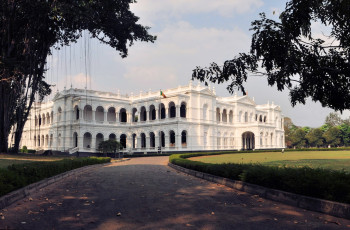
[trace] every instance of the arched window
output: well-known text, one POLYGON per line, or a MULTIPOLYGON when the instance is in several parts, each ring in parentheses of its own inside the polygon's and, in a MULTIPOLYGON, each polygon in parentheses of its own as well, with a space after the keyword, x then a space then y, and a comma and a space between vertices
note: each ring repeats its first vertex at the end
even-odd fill
POLYGON ((46 120, 47 124, 50 124, 50 116, 48 112, 46 115, 46 120))
POLYGON ((58 134, 57 141, 57 147, 60 148, 61 146, 61 134, 58 134))
POLYGON ((175 118, 176 116, 176 110, 175 103, 174 102, 170 102, 169 105, 169 118, 175 118))
POLYGON ((96 145, 95 145, 97 150, 98 148, 99 150, 99 144, 104 141, 104 137, 103 134, 99 133, 96 135, 96 145))
POLYGON ((169 146, 171 147, 175 147, 175 132, 171 130, 169 133, 169 146))
POLYGON ((95 120, 98 122, 103 122, 104 120, 104 108, 102 106, 98 106, 96 109, 95 116, 95 120))
POLYGON ((182 147, 186 147, 187 145, 187 132, 186 131, 182 131, 181 134, 181 141, 182 147))
POLYGON ((91 105, 86 105, 84 108, 84 120, 88 121, 92 121, 92 109, 91 105))
POLYGON ((216 121, 219 122, 220 122, 220 108, 217 108, 216 111, 216 121))
POLYGON ((45 114, 42 114, 42 124, 45 125, 45 114))
POLYGON ((35 148, 37 144, 36 140, 37 140, 35 135, 34 137, 34 144, 35 148))
POLYGON ((84 134, 83 139, 83 147, 89 149, 91 148, 92 139, 92 135, 91 134, 87 132, 87 133, 84 134))
POLYGON ((160 114, 159 115, 160 119, 165 119, 166 115, 165 107, 163 103, 162 102, 159 106, 159 112, 160 114))
POLYGON ((159 135, 160 141, 160 145, 161 147, 165 147, 165 135, 163 131, 160 131, 159 135))
POLYGON ((155 120, 156 118, 156 112, 154 104, 153 106, 152 104, 149 108, 149 120, 155 120))
POLYGON ((136 134, 134 134, 136 133, 132 134, 132 148, 135 149, 136 147, 136 134))
POLYGON ((248 120, 248 112, 245 112, 244 116, 244 120, 247 124, 248 120))
POLYGON ((242 111, 240 111, 239 114, 238 118, 238 122, 241 122, 242 120, 242 111))
POLYGON ((74 108, 75 120, 79 120, 80 116, 80 111, 78 106, 76 105, 74 108))
POLYGON ((119 121, 124 123, 127 122, 127 115, 126 110, 127 109, 124 108, 120 109, 120 116, 119 114, 120 118, 119 121))
POLYGON ((228 110, 224 109, 222 115, 222 121, 227 123, 227 111, 228 110))
POLYGON ((132 111, 132 122, 137 122, 138 120, 138 115, 136 114, 137 112, 137 108, 133 108, 132 111))
POLYGON ((121 134, 120 139, 120 143, 124 149, 125 147, 126 149, 127 140, 127 136, 125 134, 121 134))
POLYGON ((150 148, 155 148, 155 134, 152 132, 150 132, 150 148))
POLYGON ((116 122, 116 111, 114 107, 110 107, 108 110, 107 115, 107 121, 110 122, 116 122))
POLYGON ((261 114, 259 117, 259 122, 262 122, 263 121, 262 116, 261 114))
POLYGON ((73 147, 78 147, 78 134, 75 132, 74 131, 73 138, 73 147))
POLYGON ((42 118, 41 120, 41 115, 39 115, 39 126, 41 126, 42 118))
POLYGON ((203 120, 207 120, 207 118, 208 106, 206 103, 203 107, 203 120))
POLYGON ((263 147, 263 134, 261 131, 260 136, 260 147, 263 147))
POLYGON ((45 145, 45 143, 44 138, 45 138, 43 134, 41 137, 41 146, 44 147, 45 145))
POLYGON ((258 121, 258 116, 259 115, 255 114, 255 121, 258 121))
POLYGON ((38 119, 36 115, 35 116, 35 126, 38 126, 38 119))
POLYGON ((116 135, 113 133, 112 132, 109 136, 109 140, 117 141, 116 140, 116 135))
POLYGON ((146 135, 143 133, 141 133, 141 148, 146 148, 146 135))
POLYGON ((180 108, 180 117, 186 118, 186 103, 184 102, 182 102, 180 108))
POLYGON ((52 110, 51 115, 51 123, 55 122, 54 121, 54 112, 52 110))
POLYGON ((234 111, 230 110, 229 115, 229 122, 232 123, 233 123, 233 112, 234 111))
POLYGON ((143 105, 140 110, 140 121, 146 121, 147 120, 147 116, 146 109, 143 105))
POLYGON ((50 148, 52 146, 53 140, 53 134, 51 134, 50 137, 50 148))
POLYGON ((264 116, 264 123, 266 123, 267 118, 268 117, 264 116))
MULTIPOLYGON (((58 109, 57 120, 59 123, 61 120, 62 110, 60 106, 58 109)), ((41 125, 41 119, 39 116, 39 125, 41 125)))

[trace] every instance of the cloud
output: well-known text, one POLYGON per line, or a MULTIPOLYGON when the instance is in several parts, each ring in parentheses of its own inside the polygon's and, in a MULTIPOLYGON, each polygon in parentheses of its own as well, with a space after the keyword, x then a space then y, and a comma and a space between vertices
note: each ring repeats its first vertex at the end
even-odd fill
POLYGON ((88 89, 90 89, 90 86, 98 87, 97 83, 93 79, 90 75, 87 76, 83 73, 79 73, 74 75, 69 75, 66 77, 62 76, 58 82, 57 82, 55 90, 58 88, 60 90, 61 90, 65 87, 68 89, 71 85, 72 83, 72 87, 75 88, 83 89, 87 86, 88 89))
POLYGON ((192 14, 207 13, 216 13, 220 15, 220 16, 229 17, 236 13, 240 14, 249 12, 253 10, 262 6, 264 1, 260 0, 215 0, 217 1, 209 0, 144 0, 140 0, 136 3, 131 6, 132 11, 137 15, 141 16, 142 21, 147 23, 151 23, 155 20, 161 18, 178 17, 182 15, 192 14))
POLYGON ((215 61, 220 64, 224 61, 233 57, 234 55, 249 49, 250 37, 245 33, 239 29, 228 30, 213 28, 196 28, 187 22, 182 21, 168 26, 158 33, 158 41, 154 44, 137 43, 131 50, 127 59, 121 59, 116 56, 114 60, 125 67, 124 80, 136 82, 135 87, 143 87, 147 89, 160 83, 165 87, 173 88, 180 84, 187 84, 191 77, 192 71, 196 66, 206 66, 215 61))

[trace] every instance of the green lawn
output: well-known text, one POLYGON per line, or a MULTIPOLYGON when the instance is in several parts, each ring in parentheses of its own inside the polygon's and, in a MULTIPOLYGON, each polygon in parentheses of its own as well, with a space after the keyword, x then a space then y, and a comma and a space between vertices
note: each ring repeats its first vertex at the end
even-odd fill
POLYGON ((15 164, 27 163, 31 162, 44 161, 56 161, 64 159, 65 158, 60 157, 48 156, 43 156, 27 155, 29 156, 18 155, 0 154, 0 168, 5 168, 10 165, 15 164))
POLYGON ((199 161, 207 163, 212 163, 216 164, 223 163, 259 163, 263 165, 276 166, 299 167, 304 166, 308 166, 312 168, 325 168, 337 170, 341 170, 343 169, 348 172, 350 172, 350 151, 302 151, 298 152, 286 152, 282 154, 281 152, 248 153, 228 154, 213 156, 208 156, 188 158, 191 160, 199 161))

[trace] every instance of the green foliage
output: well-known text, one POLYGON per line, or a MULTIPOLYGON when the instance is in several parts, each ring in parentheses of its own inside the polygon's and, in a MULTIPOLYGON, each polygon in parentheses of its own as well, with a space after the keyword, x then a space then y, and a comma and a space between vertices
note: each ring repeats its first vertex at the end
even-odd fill
POLYGON ((325 142, 330 145, 332 146, 336 146, 340 145, 341 141, 341 132, 339 128, 337 127, 330 127, 323 135, 324 139, 325 137, 325 142))
POLYGON ((317 129, 313 129, 308 133, 307 133, 305 137, 308 141, 308 142, 311 147, 317 147, 322 146, 324 141, 322 136, 323 134, 322 130, 319 128, 315 128, 317 129))
POLYGON ((98 151, 105 154, 110 153, 115 153, 120 150, 124 148, 123 147, 118 141, 112 140, 108 140, 100 142, 98 147, 98 151))
POLYGON ((306 133, 303 128, 299 128, 294 132, 292 133, 290 139, 291 137, 292 145, 298 147, 296 148, 301 148, 306 146, 306 138, 305 140, 306 133))
POLYGON ((52 176, 74 169, 88 165, 105 163, 110 162, 110 158, 94 157, 89 157, 87 158, 63 159, 64 160, 49 162, 39 162, 19 164, 14 164, 10 166, 6 169, 0 169, 0 196, 4 195, 10 192, 30 184, 52 176))
POLYGON ((278 90, 290 89, 290 99, 293 106, 298 103, 305 104, 307 98, 320 102, 322 106, 342 111, 350 108, 350 77, 349 60, 350 38, 349 33, 350 23, 350 2, 346 0, 341 1, 327 0, 289 0, 278 21, 268 19, 264 13, 260 14, 260 19, 253 21, 251 29, 253 32, 250 53, 241 53, 232 59, 225 61, 223 65, 212 63, 208 68, 197 67, 193 70, 192 79, 197 79, 208 84, 209 82, 222 83, 229 81, 227 88, 231 94, 237 88, 245 93, 243 85, 247 80, 249 72, 265 76, 269 85, 276 85, 278 90), (312 29, 312 21, 317 21, 329 28, 330 32, 325 37, 332 41, 338 41, 330 44, 325 38, 320 38, 312 29))
POLYGON ((350 144, 350 125, 346 123, 344 123, 341 125, 337 127, 339 128, 341 132, 341 136, 342 142, 345 146, 349 146, 350 144))
POLYGON ((21 150, 19 151, 22 153, 28 153, 28 151, 27 146, 23 146, 21 150))
POLYGON ((203 155, 201 154, 194 154, 175 154, 169 157, 169 161, 174 164, 183 167, 235 180, 241 180, 250 183, 294 193, 341 202, 350 203, 350 174, 343 171, 338 171, 322 169, 312 169, 308 167, 295 168, 283 167, 277 167, 265 166, 257 164, 236 164, 232 163, 224 164, 212 164, 189 160, 186 158, 203 155))

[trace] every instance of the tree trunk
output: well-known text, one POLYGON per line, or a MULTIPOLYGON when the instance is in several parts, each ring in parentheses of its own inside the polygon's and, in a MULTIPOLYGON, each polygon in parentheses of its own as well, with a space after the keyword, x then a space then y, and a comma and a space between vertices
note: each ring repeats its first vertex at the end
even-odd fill
POLYGON ((4 153, 8 152, 8 138, 10 131, 11 126, 10 121, 10 113, 12 112, 8 111, 11 109, 9 105, 10 101, 10 87, 7 82, 2 81, 2 83, 0 80, 0 98, 1 96, 0 105, 0 153, 4 153))

